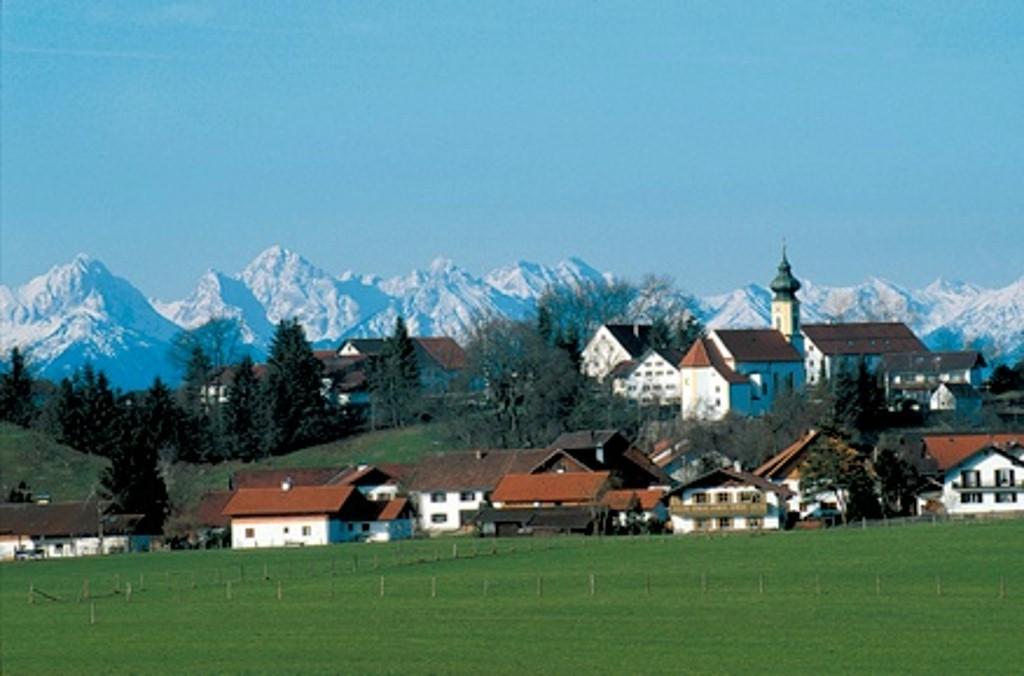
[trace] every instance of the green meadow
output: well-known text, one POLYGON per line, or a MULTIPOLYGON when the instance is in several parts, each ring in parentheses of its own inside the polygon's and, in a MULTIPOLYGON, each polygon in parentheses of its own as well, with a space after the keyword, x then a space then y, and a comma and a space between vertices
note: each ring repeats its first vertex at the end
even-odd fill
POLYGON ((353 544, 290 550, 162 552, 62 561, 18 562, 0 565, 0 630, 3 673, 497 673, 501 674, 768 673, 1022 673, 1024 656, 1024 521, 705 537, 572 538, 487 540, 471 538, 410 541, 385 545, 353 544))

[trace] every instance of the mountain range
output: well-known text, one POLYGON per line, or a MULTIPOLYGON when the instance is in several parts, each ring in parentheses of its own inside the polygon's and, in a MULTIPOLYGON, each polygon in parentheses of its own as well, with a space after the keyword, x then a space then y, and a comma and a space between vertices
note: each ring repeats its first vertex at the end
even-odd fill
MULTIPOLYGON (((172 339, 179 330, 195 328, 216 317, 237 318, 243 339, 257 358, 264 356, 277 321, 295 316, 304 325, 309 339, 317 346, 335 346, 344 338, 389 335, 398 316, 404 317, 413 335, 449 335, 465 341, 482 318, 494 317, 525 318, 534 312, 538 298, 548 287, 607 283, 615 278, 574 257, 550 266, 523 260, 477 276, 441 257, 424 269, 389 279, 349 271, 336 274, 323 270, 296 253, 276 245, 262 252, 238 274, 230 275, 212 269, 203 274, 187 298, 168 302, 147 298, 127 280, 115 275, 101 262, 82 254, 17 288, 0 286, 0 353, 17 346, 26 351, 37 374, 57 380, 89 361, 106 372, 113 382, 128 390, 147 386, 155 375, 174 383, 179 376, 168 357, 172 339)), ((959 349, 965 346, 980 350, 990 359, 1013 361, 1024 356, 1024 276, 1004 288, 987 289, 966 283, 939 280, 920 290, 909 290, 874 276, 854 287, 827 287, 803 280, 802 317, 805 322, 904 321, 933 349, 959 349)), ((710 328, 768 326, 771 291, 757 283, 730 292, 696 299, 677 292, 674 301, 683 303, 710 328)))

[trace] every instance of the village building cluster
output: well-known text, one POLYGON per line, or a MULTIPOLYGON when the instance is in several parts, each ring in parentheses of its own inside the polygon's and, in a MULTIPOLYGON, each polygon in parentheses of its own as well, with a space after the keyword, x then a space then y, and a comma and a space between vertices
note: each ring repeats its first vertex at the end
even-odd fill
MULTIPOLYGON (((810 429, 749 472, 717 450, 660 442, 647 449, 618 430, 578 430, 556 436, 545 448, 479 449, 426 455, 418 463, 238 471, 224 490, 205 495, 196 511, 190 538, 194 546, 217 544, 241 549, 394 541, 413 537, 470 532, 484 537, 562 534, 689 533, 778 530, 821 525, 841 515, 844 491, 806 491, 800 477, 816 444, 827 443, 843 454, 843 441, 810 429)), ((716 421, 728 415, 757 416, 769 411, 780 393, 819 385, 850 369, 866 367, 879 375, 890 410, 978 412, 985 359, 976 351, 930 352, 906 325, 896 322, 801 324, 798 292, 801 287, 784 253, 772 284, 771 327, 744 329, 713 329, 683 352, 650 346, 650 324, 604 324, 582 349, 581 368, 588 377, 610 382, 614 393, 633 404, 670 407, 683 419, 716 421)), ((925 486, 916 494, 916 514, 966 517, 987 514, 1024 514, 1024 434, 923 433, 911 441, 911 455, 925 486)), ((73 504, 0 504, 0 559, 78 556, 149 548, 151 539, 134 531, 141 515, 105 513, 104 505, 94 500, 73 504)), ((382 339, 350 339, 338 349, 314 353, 325 366, 322 394, 341 406, 367 404, 366 364, 385 347, 382 339)), ((421 388, 426 392, 443 392, 466 366, 466 354, 451 338, 414 338, 421 388)), ((225 368, 202 391, 207 401, 226 401, 233 373, 225 368)))

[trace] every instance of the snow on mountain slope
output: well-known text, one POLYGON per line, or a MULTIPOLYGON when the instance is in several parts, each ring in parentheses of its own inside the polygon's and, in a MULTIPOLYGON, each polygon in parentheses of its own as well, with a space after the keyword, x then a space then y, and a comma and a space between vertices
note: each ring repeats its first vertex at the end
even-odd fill
POLYGON ((264 308, 252 293, 241 281, 211 269, 201 276, 194 291, 185 299, 168 303, 153 300, 153 305, 161 315, 184 329, 195 329, 214 319, 229 318, 238 320, 242 342, 258 347, 261 352, 268 346, 273 334, 273 325, 268 321, 264 308))
POLYGON ((354 276, 344 280, 333 277, 297 254, 279 246, 274 246, 261 253, 238 276, 265 309, 267 319, 273 323, 290 318, 297 318, 306 329, 307 338, 314 343, 335 342, 365 319, 387 309, 391 299, 378 288, 354 276))
POLYGON ((967 301, 961 312, 923 337, 930 347, 948 349, 952 346, 963 345, 978 349, 990 355, 999 355, 1007 361, 1014 362, 1024 357, 1024 277, 1001 289, 979 291, 967 301))
POLYGON ((88 361, 107 372, 113 382, 128 389, 148 386, 155 375, 174 380, 176 376, 167 358, 171 338, 180 329, 155 311, 143 294, 125 280, 115 276, 99 261, 80 254, 70 264, 57 266, 14 291, 8 290, 0 296, 0 351, 6 352, 16 345, 26 350, 33 368, 41 375, 55 380, 69 374, 88 361))
POLYGON ((575 287, 584 284, 604 285, 609 280, 606 276, 579 258, 572 257, 552 267, 529 261, 519 261, 513 264, 500 267, 484 275, 482 280, 505 295, 527 301, 535 301, 550 287, 566 286, 575 287))

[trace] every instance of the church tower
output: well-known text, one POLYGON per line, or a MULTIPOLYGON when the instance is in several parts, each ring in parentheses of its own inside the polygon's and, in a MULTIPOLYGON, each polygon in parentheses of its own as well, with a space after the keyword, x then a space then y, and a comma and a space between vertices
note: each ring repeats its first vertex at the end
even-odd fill
POLYGON ((799 353, 803 354, 802 334, 800 328, 800 303, 795 294, 801 287, 800 282, 792 275, 791 268, 786 256, 785 246, 783 246, 783 256, 778 268, 778 273, 771 283, 770 287, 774 294, 771 304, 772 328, 778 331, 796 348, 799 353))

